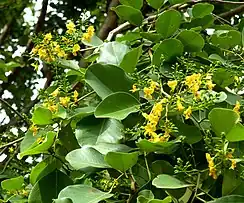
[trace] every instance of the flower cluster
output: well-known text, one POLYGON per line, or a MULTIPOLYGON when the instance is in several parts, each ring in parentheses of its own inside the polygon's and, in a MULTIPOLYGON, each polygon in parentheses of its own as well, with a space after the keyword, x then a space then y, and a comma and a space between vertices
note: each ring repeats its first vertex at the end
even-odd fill
POLYGON ((206 158, 208 163, 209 171, 209 177, 210 175, 213 179, 217 179, 217 175, 216 171, 217 173, 216 169, 213 159, 208 152, 207 154, 206 152, 206 158))
POLYGON ((201 81, 201 74, 199 73, 197 74, 193 74, 189 76, 186 77, 185 82, 186 85, 192 93, 193 93, 196 97, 199 89, 200 89, 201 81))
POLYGON ((150 99, 152 99, 152 95, 155 91, 158 87, 159 88, 160 85, 156 82, 152 80, 150 80, 150 86, 148 87, 144 87, 144 90, 143 88, 145 98, 150 99))
POLYGON ((94 32, 95 30, 93 26, 89 26, 86 33, 83 34, 82 39, 83 40, 89 42, 90 42, 92 37, 94 34, 94 32))

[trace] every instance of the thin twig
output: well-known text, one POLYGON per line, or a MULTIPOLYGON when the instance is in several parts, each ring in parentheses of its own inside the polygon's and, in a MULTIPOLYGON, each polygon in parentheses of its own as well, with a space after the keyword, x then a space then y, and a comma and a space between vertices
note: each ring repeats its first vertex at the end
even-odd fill
POLYGON ((17 115, 25 122, 28 127, 29 125, 28 121, 26 121, 26 119, 17 111, 6 101, 1 98, 0 97, 0 101, 4 104, 12 111, 17 115))
POLYGON ((23 140, 24 138, 25 137, 20 137, 22 138, 19 138, 15 140, 4 145, 0 146, 0 149, 4 148, 19 142, 23 140))
POLYGON ((91 92, 83 96, 78 99, 78 102, 93 94, 96 92, 94 91, 91 92))
POLYGON ((196 197, 198 188, 199 186, 200 178, 201 174, 199 173, 198 172, 197 182, 195 190, 194 195, 191 201, 191 203, 193 203, 196 197))
POLYGON ((149 180, 151 180, 151 174, 148 164, 146 156, 146 152, 144 152, 144 158, 147 171, 149 180))

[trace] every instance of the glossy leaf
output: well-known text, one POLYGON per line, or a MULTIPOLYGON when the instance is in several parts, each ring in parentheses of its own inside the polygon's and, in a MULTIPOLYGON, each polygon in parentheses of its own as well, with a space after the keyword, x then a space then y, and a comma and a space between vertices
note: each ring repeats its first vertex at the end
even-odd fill
POLYGON ((179 12, 175 10, 170 10, 163 12, 158 18, 156 22, 156 31, 161 34, 163 38, 167 38, 171 36, 177 31, 180 26, 181 20, 181 16, 180 12, 179 12))
POLYGON ((202 18, 207 15, 211 14, 214 9, 214 6, 212 4, 204 3, 198 3, 194 5, 192 9, 192 14, 194 18, 202 18))
POLYGON ((22 152, 18 154, 18 158, 22 159, 25 156, 29 155, 33 155, 43 153, 47 153, 49 148, 52 146, 54 141, 56 137, 56 133, 54 132, 49 132, 43 137, 43 141, 42 142, 38 142, 38 137, 37 139, 31 146, 31 147, 22 152))
POLYGON ((97 119, 92 116, 85 118, 80 121, 77 123, 77 127, 75 131, 75 135, 78 142, 80 146, 87 145, 95 145, 99 143, 119 143, 122 138, 124 137, 124 133, 122 132, 123 128, 123 126, 120 121, 113 119, 97 119))
POLYGON ((77 170, 88 167, 103 168, 109 168, 109 166, 104 160, 104 156, 96 150, 90 147, 82 147, 84 148, 74 150, 69 153, 66 155, 66 159, 73 168, 77 170))
POLYGON ((52 203, 53 199, 56 199, 60 191, 67 186, 72 184, 72 180, 66 175, 63 173, 59 171, 54 171, 41 179, 35 184, 30 193, 28 199, 28 203, 52 203))
POLYGON ((204 46, 205 43, 204 40, 200 34, 194 31, 188 30, 183 30, 177 37, 182 43, 184 46, 184 50, 187 52, 198 52, 202 50, 204 46))
POLYGON ((231 202, 235 203, 234 202, 238 203, 237 202, 239 203, 244 202, 244 196, 236 195, 231 195, 223 197, 213 200, 214 201, 211 201, 207 202, 210 203, 233 203, 231 202))
POLYGON ((133 83, 131 79, 125 74, 124 70, 118 67, 112 65, 108 65, 94 64, 87 69, 85 77, 86 82, 90 85, 97 94, 103 99, 112 93, 121 91, 130 93, 133 83))
POLYGON ((91 187, 87 185, 72 185, 65 188, 59 193, 58 198, 59 199, 64 198, 68 198, 72 200, 72 203, 81 203, 81 201, 85 203, 97 203, 101 201, 109 198, 113 196, 113 194, 106 193, 99 190, 95 188, 91 187))
POLYGON ((148 4, 155 9, 157 9, 161 8, 162 4, 163 6, 164 0, 147 0, 148 4))
POLYGON ((162 42, 161 42, 156 50, 153 55, 153 64, 158 66, 160 65, 162 60, 161 57, 163 56, 166 62, 167 61, 171 61, 175 59, 176 59, 176 57, 183 55, 184 47, 180 40, 174 39, 167 39, 162 42), (174 47, 174 49, 171 48, 174 47))
POLYGON ((123 92, 116 92, 118 93, 114 93, 105 98, 97 107, 94 114, 96 118, 112 118, 120 120, 126 119, 125 118, 130 114, 138 111, 139 109, 140 104, 138 100, 130 94, 123 92))
POLYGON ((104 43, 102 47, 100 49, 100 55, 98 59, 97 57, 97 62, 103 64, 108 64, 115 65, 119 66, 119 65, 122 61, 124 57, 129 50, 129 47, 126 45, 119 42, 107 42, 109 43, 104 43))
POLYGON ((120 18, 130 22, 131 24, 139 26, 141 25, 143 20, 143 16, 140 10, 137 9, 130 6, 120 5, 121 6, 117 6, 114 10, 116 13, 120 18))
POLYGON ((179 180, 172 176, 165 174, 160 174, 162 175, 158 175, 152 182, 153 185, 158 188, 167 189, 176 189, 188 187, 192 186, 191 184, 187 184, 179 180))
POLYGON ((52 119, 52 115, 51 111, 45 108, 41 107, 36 107, 34 110, 32 118, 33 123, 37 125, 47 125, 53 123, 52 119))
POLYGON ((239 119, 239 115, 234 111, 229 109, 221 108, 215 108, 211 110, 208 117, 210 121, 212 128, 216 134, 217 136, 221 136, 223 132, 226 136, 228 132, 230 132, 233 127, 238 123, 239 119))
POLYGON ((23 176, 19 176, 19 177, 8 179, 2 181, 1 183, 1 187, 6 190, 11 191, 20 190, 23 186, 24 182, 24 178, 23 176))
POLYGON ((124 5, 130 6, 140 10, 142 8, 143 4, 143 0, 120 0, 120 3, 124 5))
POLYGON ((120 67, 126 71, 127 73, 131 73, 134 72, 135 69, 139 59, 142 53, 142 46, 140 46, 138 47, 133 49, 127 53, 126 54, 120 64, 120 67))
POLYGON ((244 126, 242 124, 238 123, 234 126, 233 125, 233 129, 232 127, 231 130, 227 133, 226 138, 228 141, 232 142, 236 142, 243 141, 244 139, 244 126))
POLYGON ((105 157, 105 161, 113 168, 122 172, 124 172, 126 171, 136 164, 138 160, 138 152, 129 153, 115 152, 109 152, 105 157))
POLYGON ((160 142, 154 143, 149 141, 145 139, 143 139, 136 143, 136 145, 140 148, 140 150, 147 152, 156 152, 166 154, 171 154, 176 151, 179 146, 179 141, 160 142))

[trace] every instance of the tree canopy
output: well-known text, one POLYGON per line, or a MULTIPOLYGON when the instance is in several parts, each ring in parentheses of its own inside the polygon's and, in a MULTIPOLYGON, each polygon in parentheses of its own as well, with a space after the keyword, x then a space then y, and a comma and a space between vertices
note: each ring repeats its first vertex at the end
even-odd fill
POLYGON ((59 203, 90 203, 107 202, 134 203, 244 202, 243 153, 244 130, 243 123, 244 24, 244 3, 240 0, 231 1, 223 0, 96 0, 74 1, 70 0, 0 0, 0 95, 0 202, 59 203))

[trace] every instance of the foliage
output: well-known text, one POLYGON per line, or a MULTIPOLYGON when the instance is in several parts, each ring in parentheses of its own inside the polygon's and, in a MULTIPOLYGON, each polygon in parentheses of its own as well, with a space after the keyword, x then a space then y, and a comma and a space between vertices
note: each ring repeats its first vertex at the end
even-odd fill
MULTIPOLYGON (((30 125, 20 145, 20 151, 17 156, 20 162, 28 156, 42 155, 42 160, 29 171, 23 170, 10 178, 3 170, 2 192, 2 202, 74 203, 83 202, 89 203, 106 202, 148 203, 209 202, 244 202, 243 153, 244 129, 242 120, 243 112, 243 102, 242 98, 244 65, 243 53, 244 29, 240 24, 227 25, 218 23, 216 19, 223 23, 229 22, 215 15, 215 5, 207 3, 186 3, 182 0, 156 1, 121 0, 119 5, 113 9, 122 21, 128 21, 132 28, 124 32, 122 36, 118 36, 112 41, 103 41, 97 37, 95 28, 86 22, 75 23, 71 20, 66 22, 66 31, 61 35, 51 31, 34 37, 34 47, 30 54, 36 70, 43 64, 49 66, 56 75, 52 84, 40 94, 40 101, 33 107, 30 118, 23 118, 30 125), (156 14, 146 19, 142 7, 147 7, 151 12, 156 10, 156 14), (210 29, 214 29, 214 33, 209 33, 210 29), (81 26, 86 26, 85 32, 81 26)), ((4 71, 14 68, 19 64, 13 63, 1 63, 4 71)))

